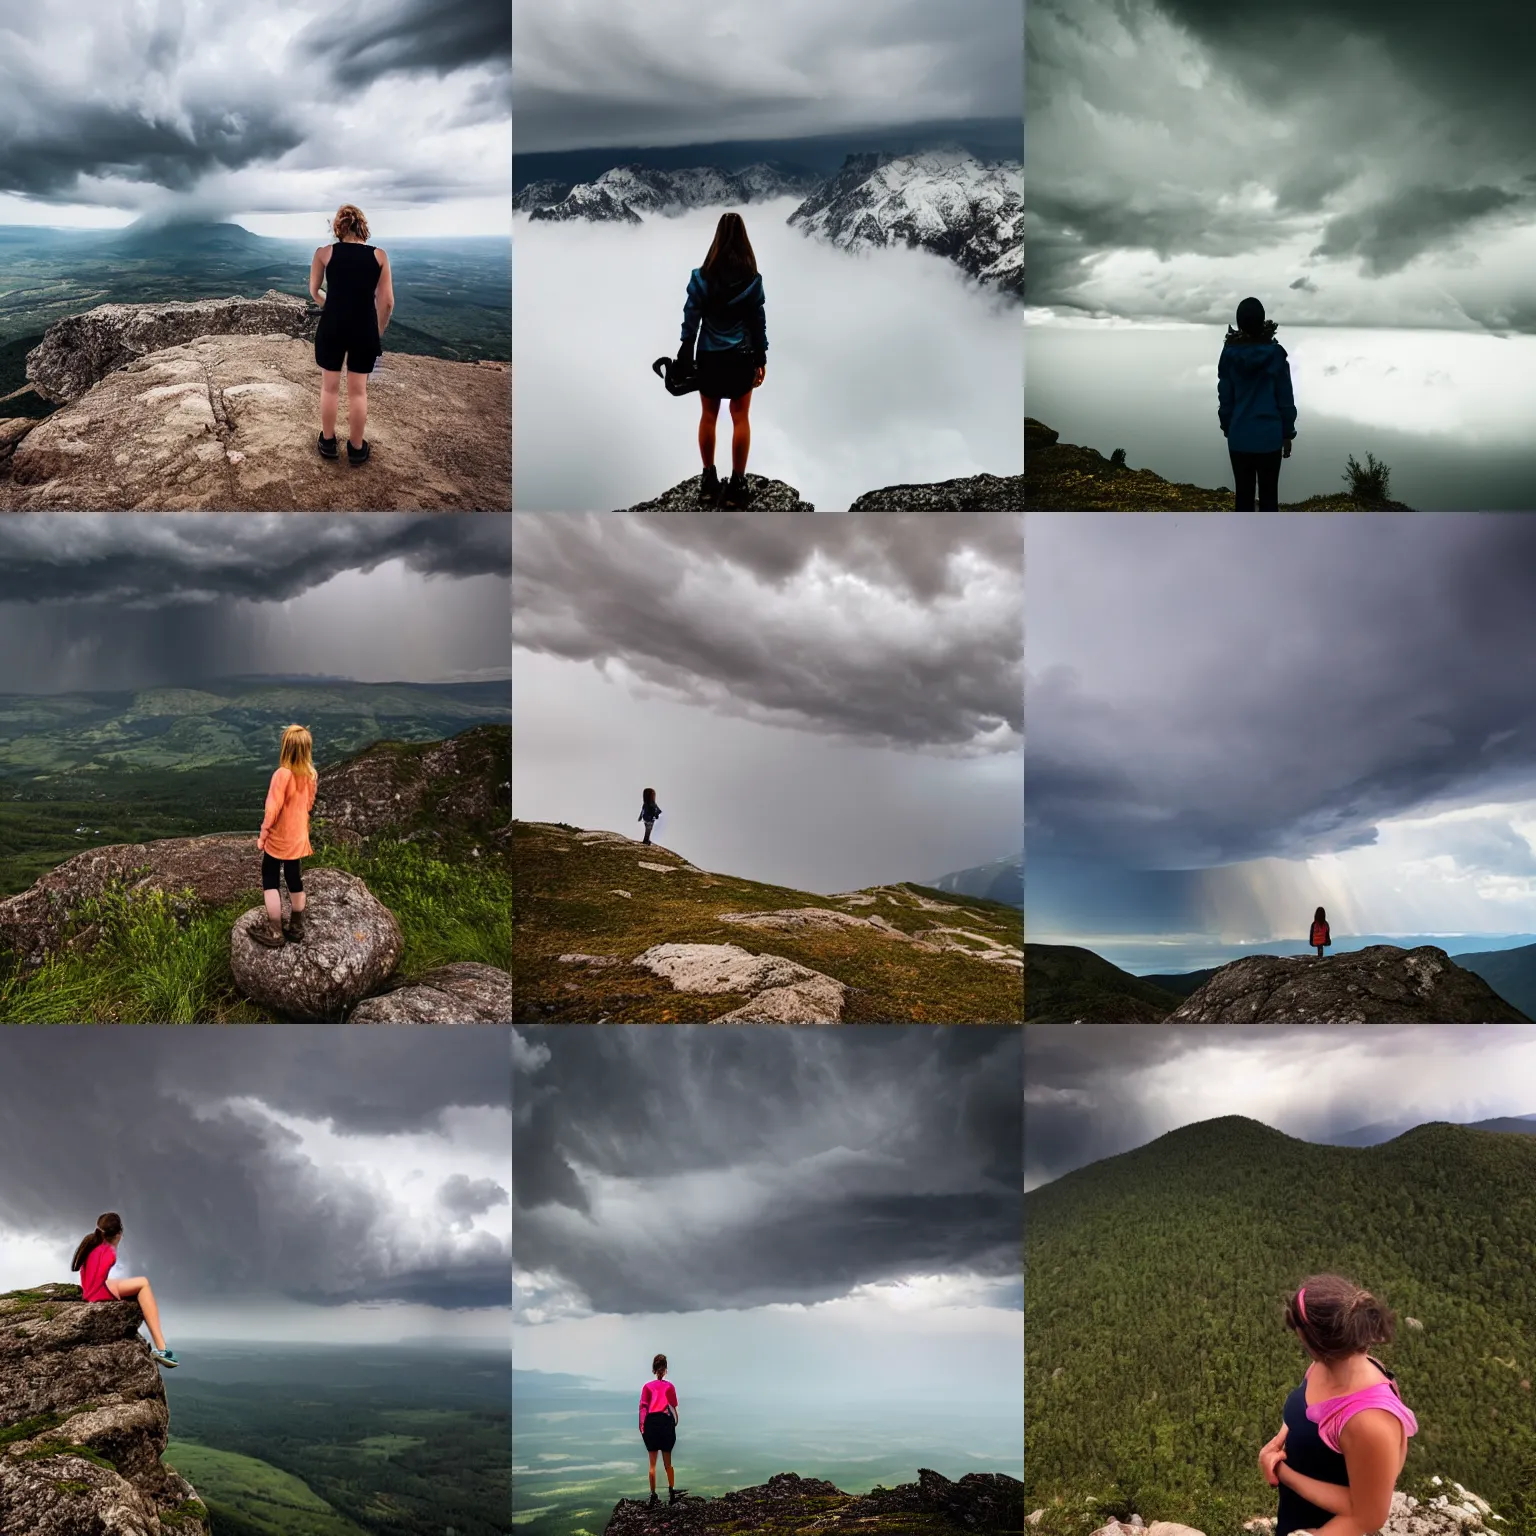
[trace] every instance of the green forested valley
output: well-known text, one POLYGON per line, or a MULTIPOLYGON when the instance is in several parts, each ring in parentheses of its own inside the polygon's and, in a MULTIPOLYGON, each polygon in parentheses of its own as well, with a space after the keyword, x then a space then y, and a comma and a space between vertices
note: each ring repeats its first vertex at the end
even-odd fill
POLYGON ((1190 1523, 1213 1536, 1275 1509, 1275 1496, 1257 1468, 1257 1451, 1279 1426, 1284 1397, 1301 1379, 1307 1357, 1280 1321, 1286 1296, 1309 1273, 1335 1269, 1369 1288, 1398 1313, 1397 1342, 1374 1352, 1392 1369, 1419 1422, 1399 1488, 1418 1493, 1431 1475, 1455 1478, 1491 1502, 1508 1536, 1536 1534, 1536 1138, 1431 1123, 1374 1148, 1306 1144, 1245 1117, 1226 1117, 1183 1128, 1133 1151, 1075 1171, 1029 1194, 1026 1204, 1026 1494, 1030 1509, 1065 1501, 1041 1524, 1041 1536, 1089 1527, 1117 1509, 1190 1523), (1097 1517, 1081 1512, 1087 1496, 1098 1498, 1097 1517))

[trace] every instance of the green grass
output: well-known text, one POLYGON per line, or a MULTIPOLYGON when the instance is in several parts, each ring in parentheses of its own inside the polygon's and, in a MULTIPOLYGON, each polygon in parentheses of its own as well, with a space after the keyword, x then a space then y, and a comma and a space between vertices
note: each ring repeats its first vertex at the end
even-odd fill
POLYGON ((213 1513, 214 1536, 225 1536, 219 1516, 220 1509, 231 1509, 246 1529, 261 1536, 371 1536, 366 1530, 342 1515, 301 1480, 261 1459, 172 1438, 162 1459, 190 1481, 213 1513))
MULTIPOLYGON (((75 934, 96 926, 99 935, 89 950, 62 950, 33 972, 0 974, 0 1021, 14 1023, 126 1023, 277 1022, 277 1018, 241 997, 229 969, 229 934, 234 922, 261 899, 255 879, 249 896, 217 908, 201 908, 187 895, 147 892, 129 896, 120 885, 81 905, 71 923, 75 934)), ((404 945, 398 973, 407 977, 449 961, 477 961, 508 970, 511 962, 511 940, 506 918, 511 899, 511 877, 491 859, 453 863, 416 844, 385 841, 360 848, 319 843, 307 867, 341 868, 360 877, 400 921, 404 945)))
POLYGON ((951 953, 927 953, 867 930, 811 931, 756 930, 719 920, 723 912, 819 907, 881 917, 908 934, 921 935, 940 923, 1022 946, 1022 912, 1005 904, 908 885, 878 888, 874 904, 853 904, 799 890, 679 867, 668 874, 640 867, 640 861, 675 865, 676 856, 665 849, 602 842, 582 843, 549 825, 515 822, 512 972, 517 1022, 704 1022, 749 1001, 746 994, 695 994, 675 991, 668 980, 627 964, 599 970, 577 969, 558 961, 560 953, 575 952, 632 958, 653 944, 672 942, 732 944, 754 953, 781 955, 829 975, 853 988, 844 1005, 844 1022, 1013 1023, 1023 1019, 1020 971, 951 953), (943 902, 945 914, 923 909, 922 900, 943 902))
POLYGON ((1182 997, 1122 970, 1090 950, 1077 946, 1030 943, 1025 946, 1025 1020, 1030 1023, 1139 1023, 1160 1021, 1179 1007, 1182 997))

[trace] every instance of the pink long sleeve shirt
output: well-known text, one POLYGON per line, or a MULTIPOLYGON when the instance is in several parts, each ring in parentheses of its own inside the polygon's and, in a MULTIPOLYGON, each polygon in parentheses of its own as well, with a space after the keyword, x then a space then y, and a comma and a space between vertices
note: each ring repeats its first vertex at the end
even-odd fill
POLYGON ((677 1396, 672 1383, 661 1379, 652 1379, 644 1384, 641 1391, 639 1407, 640 1427, 643 1431, 646 1415, 650 1412, 662 1412, 670 1408, 675 1411, 677 1407, 677 1396))

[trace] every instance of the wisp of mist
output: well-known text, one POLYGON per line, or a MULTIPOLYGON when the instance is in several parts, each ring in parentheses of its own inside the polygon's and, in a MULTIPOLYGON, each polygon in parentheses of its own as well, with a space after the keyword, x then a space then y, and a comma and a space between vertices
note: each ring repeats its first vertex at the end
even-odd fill
MULTIPOLYGON (((955 264, 927 252, 903 247, 851 253, 786 225, 795 198, 746 205, 743 214, 764 282, 769 349, 766 381, 753 397, 750 472, 786 481, 819 510, 843 510, 861 493, 894 484, 1022 472, 1022 323, 1020 307, 978 287, 955 264)), ((671 397, 650 369, 654 358, 676 355, 688 274, 704 260, 722 209, 708 207, 675 217, 647 216, 641 225, 514 220, 514 505, 525 510, 615 510, 653 498, 702 468, 697 446, 699 396, 671 397)), ((723 403, 715 459, 724 479, 730 469, 730 417, 723 403)))

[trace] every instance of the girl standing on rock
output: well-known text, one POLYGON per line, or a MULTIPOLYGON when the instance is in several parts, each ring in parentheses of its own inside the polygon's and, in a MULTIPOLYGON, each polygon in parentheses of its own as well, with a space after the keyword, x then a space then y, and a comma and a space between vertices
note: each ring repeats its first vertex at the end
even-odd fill
POLYGON ((153 1341, 152 1357, 162 1366, 173 1369, 179 1362, 167 1346, 161 1329, 157 1303, 148 1278, 109 1279, 109 1272, 115 1265, 123 1228, 120 1215, 108 1212, 99 1217, 94 1230, 80 1242, 71 1263, 71 1272, 79 1272, 83 1301, 90 1302, 136 1299, 153 1341))
POLYGON ((1392 1342, 1394 1315, 1367 1291, 1340 1276, 1327 1274, 1310 1277, 1287 1304, 1283 1320, 1312 1358, 1301 1383, 1287 1396, 1281 1430, 1260 1450, 1259 1461, 1267 1481, 1280 1489, 1276 1536, 1366 1536, 1387 1522, 1396 1481, 1406 1460, 1408 1437, 1417 1432, 1416 1416, 1403 1404, 1391 1372, 1366 1353, 1369 1345, 1392 1342))
POLYGON ((675 1487, 671 1454, 675 1445, 678 1416, 677 1397, 674 1386, 664 1379, 668 1367, 667 1356, 658 1353, 653 1360, 653 1379, 642 1386, 639 1407, 640 1429, 649 1457, 650 1503, 655 1506, 659 1501, 656 1491, 656 1459, 658 1452, 662 1455, 669 1489, 669 1503, 675 1502, 679 1491, 675 1487))
POLYGON ((312 739, 309 730, 299 725, 289 725, 282 735, 279 768, 272 774, 257 846, 262 852, 262 879, 264 915, 253 920, 246 931, 254 941, 268 948, 281 948, 286 939, 300 943, 304 938, 306 901, 302 883, 301 860, 312 853, 309 837, 309 817, 316 797, 317 775, 312 762, 312 739), (281 920, 280 878, 286 881, 290 895, 291 919, 286 929, 281 920))
POLYGON ((382 351, 381 338, 395 307, 390 263, 385 250, 367 244, 370 228, 360 208, 348 203, 338 209, 332 223, 335 243, 317 249, 312 260, 309 285, 312 301, 323 306, 314 343, 315 361, 322 371, 321 415, 323 428, 316 446, 324 459, 338 459, 336 427, 342 366, 347 370, 349 440, 347 457, 350 465, 362 465, 372 454, 364 433, 367 416, 367 382, 382 351), (326 287, 324 300, 319 293, 322 280, 326 287))
POLYGON ((763 284, 741 214, 723 213, 703 265, 692 271, 686 294, 679 360, 692 359, 697 336, 696 366, 702 407, 698 438, 703 467, 701 494, 706 503, 739 510, 747 507, 750 497, 745 471, 750 447, 750 408, 753 389, 764 382, 767 346, 763 284), (722 398, 729 398, 733 426, 731 479, 722 492, 714 462, 718 414, 722 398))
POLYGON ((645 829, 643 844, 650 845, 652 838, 652 827, 662 814, 656 800, 656 791, 652 788, 644 788, 643 793, 642 811, 637 819, 644 821, 645 829))
POLYGON ((1275 339, 1276 323, 1266 319, 1263 304, 1255 297, 1245 298, 1236 310, 1237 329, 1228 328, 1218 365, 1218 422, 1227 441, 1235 486, 1235 510, 1261 510, 1278 510, 1278 486, 1282 457, 1289 457, 1296 432, 1296 410, 1286 350, 1275 339))
POLYGON ((1320 905, 1316 910, 1309 937, 1309 944, 1316 949, 1318 958, 1322 958, 1325 947, 1331 946, 1331 935, 1324 908, 1320 905))

